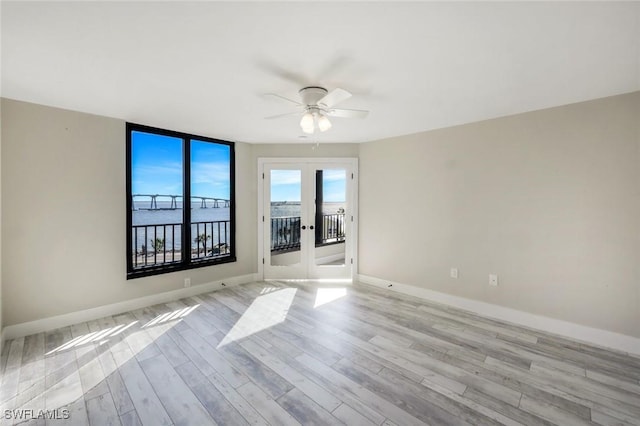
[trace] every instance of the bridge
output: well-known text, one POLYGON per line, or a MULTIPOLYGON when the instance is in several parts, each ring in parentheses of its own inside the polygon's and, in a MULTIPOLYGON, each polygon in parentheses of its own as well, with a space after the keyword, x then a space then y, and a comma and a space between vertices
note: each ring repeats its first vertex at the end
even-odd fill
MULTIPOLYGON (((132 194, 132 209, 135 210, 135 200, 142 198, 144 202, 147 198, 149 201, 149 208, 139 208, 139 210, 176 210, 178 207, 178 199, 182 199, 183 195, 161 194, 132 194), (170 207, 158 207, 158 198, 170 201, 170 207)), ((200 208, 226 208, 230 207, 231 201, 226 199, 211 197, 195 196, 191 196, 191 200, 200 199, 200 208)))

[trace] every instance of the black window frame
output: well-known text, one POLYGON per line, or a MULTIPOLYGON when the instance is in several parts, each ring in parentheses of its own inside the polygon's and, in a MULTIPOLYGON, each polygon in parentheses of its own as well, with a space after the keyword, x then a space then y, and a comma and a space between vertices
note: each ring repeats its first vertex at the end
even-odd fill
POLYGON ((126 129, 126 245, 127 279, 131 279, 229 263, 236 262, 236 228, 235 157, 235 143, 218 139, 127 122, 126 129), (134 268, 132 247, 133 239, 133 205, 132 182, 132 133, 136 131, 183 139, 182 153, 183 157, 183 207, 181 241, 181 260, 178 262, 148 266, 141 268, 134 268), (192 259, 191 254, 191 208, 184 208, 191 205, 191 140, 198 142, 207 142, 229 146, 230 151, 230 234, 229 238, 230 246, 228 255, 223 257, 192 259))

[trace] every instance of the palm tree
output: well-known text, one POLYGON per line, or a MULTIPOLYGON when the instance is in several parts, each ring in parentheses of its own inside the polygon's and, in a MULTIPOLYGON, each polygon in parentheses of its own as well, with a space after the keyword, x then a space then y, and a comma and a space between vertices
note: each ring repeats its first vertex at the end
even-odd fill
POLYGON ((203 233, 203 234, 198 235, 194 240, 197 246, 198 250, 198 255, 200 252, 200 245, 201 243, 204 252, 206 255, 206 242, 212 237, 209 235, 207 235, 203 233))
POLYGON ((165 244, 165 239, 160 238, 156 238, 152 240, 150 240, 150 241, 155 253, 163 252, 165 244))

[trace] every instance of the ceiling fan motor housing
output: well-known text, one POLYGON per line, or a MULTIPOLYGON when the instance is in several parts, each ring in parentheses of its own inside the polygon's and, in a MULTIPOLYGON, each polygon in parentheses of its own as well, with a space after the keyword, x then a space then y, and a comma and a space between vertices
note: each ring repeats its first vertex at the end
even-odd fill
POLYGON ((300 89, 299 92, 303 104, 308 107, 318 107, 318 101, 322 99, 328 93, 327 89, 321 87, 315 86, 310 86, 300 89))

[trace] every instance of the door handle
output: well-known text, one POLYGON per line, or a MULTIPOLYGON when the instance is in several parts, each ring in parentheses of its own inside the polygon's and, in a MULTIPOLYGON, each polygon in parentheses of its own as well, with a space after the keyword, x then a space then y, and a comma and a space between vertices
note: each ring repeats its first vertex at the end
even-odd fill
POLYGON ((300 228, 303 230, 307 229, 306 228, 306 226, 304 225, 300 228))
POLYGON ((314 228, 314 226, 312 225, 308 228, 311 230, 315 229, 314 228))

